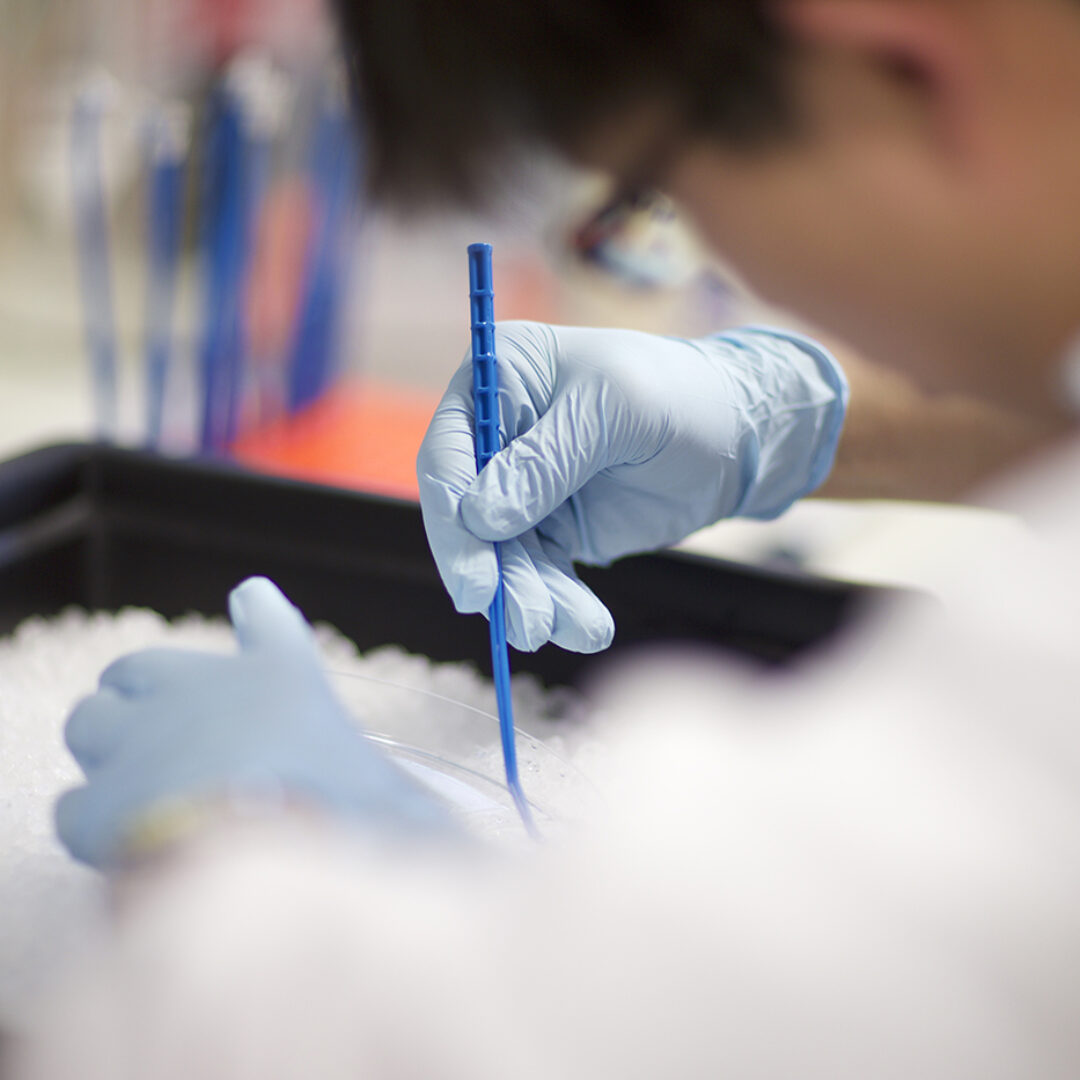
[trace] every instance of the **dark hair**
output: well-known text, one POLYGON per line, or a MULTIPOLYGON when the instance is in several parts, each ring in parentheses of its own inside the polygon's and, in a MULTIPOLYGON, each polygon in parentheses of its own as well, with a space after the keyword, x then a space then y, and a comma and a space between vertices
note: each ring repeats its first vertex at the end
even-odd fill
POLYGON ((572 156, 599 124, 645 101, 667 102, 688 131, 708 131, 733 144, 746 145, 776 136, 792 126, 792 106, 785 92, 785 41, 764 14, 764 0, 334 0, 350 73, 369 147, 368 179, 375 192, 405 205, 445 199, 477 204, 509 152, 523 144, 540 143, 572 156))

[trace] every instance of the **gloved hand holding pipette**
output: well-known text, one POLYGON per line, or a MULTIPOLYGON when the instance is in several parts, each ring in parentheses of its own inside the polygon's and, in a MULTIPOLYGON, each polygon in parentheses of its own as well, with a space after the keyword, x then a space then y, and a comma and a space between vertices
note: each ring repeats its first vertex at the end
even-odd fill
POLYGON ((65 733, 69 747, 87 776, 87 784, 66 793, 57 804, 57 827, 61 839, 76 858, 102 869, 118 867, 136 850, 161 844, 197 821, 202 810, 209 822, 221 818, 230 804, 296 803, 348 820, 415 835, 450 835, 456 831, 446 809, 402 772, 357 730, 327 682, 311 631, 301 614, 269 580, 253 577, 230 595, 230 613, 240 648, 234 656, 153 648, 119 659, 102 674, 98 692, 83 701, 70 716, 65 733))
POLYGON ((823 483, 832 466, 847 406, 847 382, 837 361, 822 346, 800 335, 754 327, 692 342, 630 331, 556 327, 534 323, 504 323, 496 336, 504 449, 476 476, 469 360, 456 372, 429 428, 417 460, 424 524, 440 572, 459 612, 486 612, 498 580, 492 541, 501 541, 509 640, 515 647, 532 650, 549 641, 579 653, 605 649, 615 630, 609 611, 575 574, 572 563, 604 564, 629 553, 659 549, 727 516, 771 519, 823 483))

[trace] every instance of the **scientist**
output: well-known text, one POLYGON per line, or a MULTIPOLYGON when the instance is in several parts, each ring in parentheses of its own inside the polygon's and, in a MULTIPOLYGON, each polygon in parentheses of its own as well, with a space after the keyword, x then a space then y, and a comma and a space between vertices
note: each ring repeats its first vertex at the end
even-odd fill
POLYGON ((1080 329, 1080 3, 1075 0, 593 0, 519 1, 339 0, 340 15, 372 138, 376 186, 412 199, 484 197, 509 152, 545 144, 634 188, 662 187, 756 288, 892 370, 844 362, 809 339, 753 328, 695 342, 613 331, 512 324, 499 335, 508 448, 476 479, 465 373, 455 376, 419 455, 423 515, 439 568, 460 610, 483 611, 495 583, 490 541, 507 543, 511 625, 518 645, 603 649, 614 629, 571 565, 662 545, 727 514, 769 517, 825 482, 845 491, 952 492, 1058 436, 1061 447, 1017 478, 1011 499, 1041 528, 1039 540, 966 552, 946 610, 892 611, 804 671, 765 681, 715 662, 666 661, 620 673, 605 699, 613 751, 610 809, 584 837, 510 866, 481 862, 448 838, 454 829, 373 750, 356 738, 322 676, 303 620, 268 582, 248 582, 231 599, 241 651, 227 658, 153 651, 119 661, 69 720, 68 739, 88 778, 58 805, 59 833, 77 857, 110 868, 193 822, 218 823, 167 857, 99 962, 52 1013, 26 1069, 32 1076, 632 1076, 1073 1078, 1080 1069, 1080 625, 1080 451, 1067 438, 1078 402, 1075 340, 1080 329), (238 797, 264 805, 265 832, 223 843, 238 797), (352 847, 321 824, 336 818, 373 824, 396 842, 352 847))

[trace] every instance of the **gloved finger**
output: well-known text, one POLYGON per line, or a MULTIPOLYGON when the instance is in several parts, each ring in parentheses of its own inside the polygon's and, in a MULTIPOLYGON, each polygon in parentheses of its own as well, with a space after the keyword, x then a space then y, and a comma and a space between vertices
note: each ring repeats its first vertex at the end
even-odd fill
POLYGON ((487 612, 497 586, 497 569, 492 545, 479 541, 465 528, 460 516, 460 496, 476 478, 475 449, 471 392, 471 371, 464 365, 455 374, 430 424, 417 456, 417 474, 422 515, 429 544, 441 577, 458 611, 462 613, 487 612))
POLYGON ((98 806, 98 801, 91 786, 85 785, 64 792, 59 798, 54 809, 54 823, 58 837, 73 857, 77 860, 102 870, 108 861, 107 855, 101 845, 101 838, 106 832, 100 828, 98 806))
POLYGON ((99 685, 102 689, 109 689, 124 697, 138 697, 179 678, 189 677, 191 666, 205 663, 209 654, 194 651, 162 647, 155 647, 124 655, 107 666, 100 676, 99 685))
POLYGON ((82 701, 75 707, 65 724, 64 735, 66 745, 83 771, 88 776, 108 759, 117 747, 128 727, 131 715, 131 706, 129 701, 111 688, 105 687, 82 701))
MULTIPOLYGON (((462 365, 454 375, 429 425, 417 455, 417 475, 422 486, 426 479, 448 489, 458 497, 465 491, 476 477, 476 456, 472 394, 472 375, 468 365, 462 365)), ((456 516, 456 504, 452 510, 456 516)))
POLYGON ((473 613, 486 611, 494 595, 497 583, 497 569, 493 545, 475 538, 464 526, 458 514, 460 498, 449 486, 429 476, 420 475, 420 492, 422 515, 429 544, 441 577, 458 611, 462 613, 473 613))
POLYGON ((507 639, 513 647, 522 651, 533 651, 549 641, 554 623, 554 606, 551 595, 539 574, 522 539, 504 542, 500 548, 503 568, 507 639))
POLYGON ((262 577, 251 577, 233 589, 229 596, 229 613, 241 650, 259 650, 277 653, 284 657, 315 655, 316 650, 310 626, 302 614, 269 579, 262 577))
POLYGON ((519 536, 534 527, 609 464, 607 421, 599 404, 584 408, 579 395, 567 392, 532 426, 492 459, 461 497, 461 517, 467 529, 482 540, 497 541, 519 536))
POLYGON ((566 650, 583 653, 592 653, 602 651, 611 645, 614 635, 614 620, 605 605, 579 578, 568 553, 557 544, 537 534, 532 534, 536 539, 528 545, 532 562, 553 602, 554 618, 550 640, 566 650))

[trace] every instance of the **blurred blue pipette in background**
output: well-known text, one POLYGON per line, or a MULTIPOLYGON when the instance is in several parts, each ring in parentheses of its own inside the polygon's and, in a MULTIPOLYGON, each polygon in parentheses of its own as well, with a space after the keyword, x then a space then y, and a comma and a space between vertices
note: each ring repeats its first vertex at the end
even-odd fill
POLYGON ((202 343, 202 408, 200 448, 204 453, 225 454, 237 435, 244 379, 247 336, 245 304, 252 258, 255 218, 268 167, 269 145, 256 98, 246 78, 248 73, 242 70, 225 79, 211 102, 204 147, 203 207, 203 242, 205 266, 205 301, 202 343))
POLYGON ((173 311, 181 243, 185 167, 189 146, 189 119, 182 106, 156 108, 151 120, 148 146, 150 169, 147 240, 148 267, 147 272, 146 360, 147 440, 150 449, 158 448, 161 441, 171 352, 173 311))
MULTIPOLYGON (((492 252, 490 244, 476 243, 468 247, 470 290, 474 420, 477 472, 481 470, 500 449, 500 415, 494 335, 492 252)), ((498 569, 498 584, 489 611, 489 626, 493 672, 507 785, 527 831, 534 837, 538 835, 528 803, 521 787, 517 765, 506 631, 503 573, 500 546, 497 542, 494 546, 498 569)))
POLYGON ((240 291, 244 258, 243 215, 244 185, 244 136, 241 109, 233 94, 225 87, 218 89, 211 101, 203 151, 203 212, 204 304, 201 349, 202 403, 199 445, 203 453, 223 453, 232 394, 232 360, 239 347, 240 291))
POLYGON ((100 140, 108 87, 103 83, 90 86, 80 94, 75 104, 72 127, 71 164, 80 279, 83 298, 85 330, 91 368, 95 431, 98 438, 113 439, 117 433, 117 343, 112 299, 108 217, 100 140))
POLYGON ((310 153, 310 179, 318 207, 317 223, 310 241, 302 299, 289 366, 286 406, 292 414, 313 403, 325 392, 333 377, 348 277, 348 260, 357 222, 351 218, 353 193, 358 189, 359 150, 354 119, 343 97, 331 91, 317 107, 310 153))

